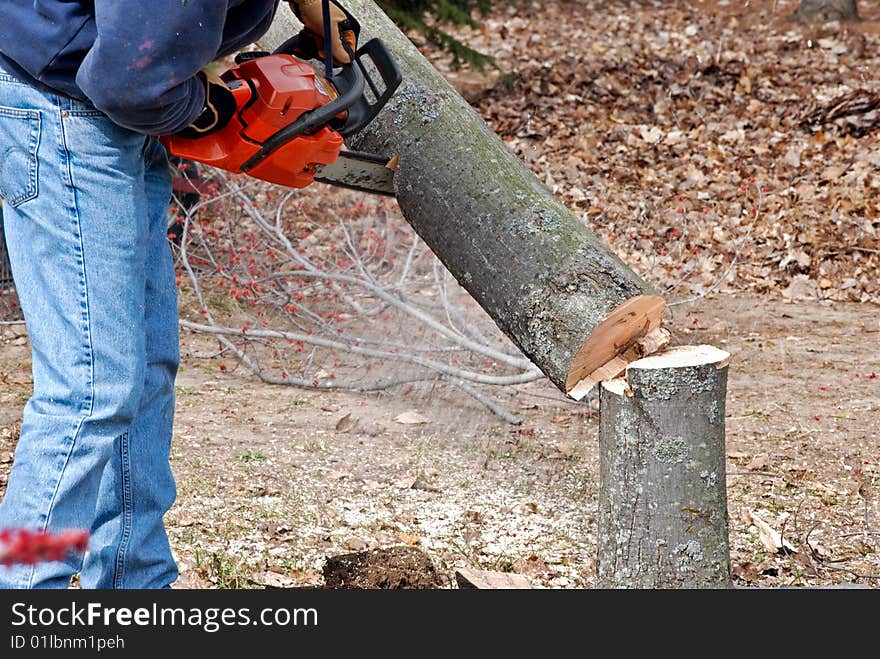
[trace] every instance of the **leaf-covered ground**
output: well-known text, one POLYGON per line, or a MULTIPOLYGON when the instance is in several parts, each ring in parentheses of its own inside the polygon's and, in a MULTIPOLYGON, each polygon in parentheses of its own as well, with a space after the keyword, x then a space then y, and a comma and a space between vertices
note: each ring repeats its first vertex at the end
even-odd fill
MULTIPOLYGON (((460 32, 468 44, 495 56, 510 85, 501 80, 487 92, 474 71, 450 72, 487 119, 533 170, 629 263, 679 300, 712 290, 745 290, 791 297, 880 302, 880 76, 880 42, 876 23, 806 27, 784 21, 798 2, 636 2, 602 1, 562 2, 552 1, 498 8, 480 30, 460 32)), ((880 2, 859 2, 864 18, 880 17, 880 2)))

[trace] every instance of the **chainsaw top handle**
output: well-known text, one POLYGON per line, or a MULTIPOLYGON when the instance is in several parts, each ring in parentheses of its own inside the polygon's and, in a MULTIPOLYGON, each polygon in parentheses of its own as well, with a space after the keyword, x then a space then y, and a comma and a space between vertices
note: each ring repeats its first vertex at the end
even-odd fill
MULTIPOLYGON (((324 123, 330 123, 337 114, 347 111, 347 117, 340 125, 332 126, 344 137, 356 133, 372 120, 391 97, 402 82, 402 74, 382 41, 374 37, 355 52, 350 63, 342 66, 340 72, 329 78, 339 92, 339 98, 313 112, 326 113, 324 123), (381 81, 375 79, 367 65, 368 59, 381 81), (364 92, 367 85, 375 101, 370 101, 364 92)), ((299 33, 281 44, 273 53, 290 54, 305 59, 321 60, 314 41, 304 38, 299 33)))
MULTIPOLYGON (((402 81, 402 74, 380 39, 374 38, 358 49, 350 63, 343 66, 331 81, 338 93, 338 97, 324 105, 304 114, 293 123, 277 132, 264 142, 260 150, 240 166, 246 173, 279 148, 296 137, 327 125, 346 137, 359 131, 374 118, 394 93, 402 81), (380 91, 379 82, 374 79, 365 63, 368 58, 381 78, 381 83, 384 89, 380 91), (364 93, 369 86, 373 101, 364 93)), ((297 35, 282 44, 273 54, 288 54, 308 59, 315 55, 308 46, 310 42, 297 35)))

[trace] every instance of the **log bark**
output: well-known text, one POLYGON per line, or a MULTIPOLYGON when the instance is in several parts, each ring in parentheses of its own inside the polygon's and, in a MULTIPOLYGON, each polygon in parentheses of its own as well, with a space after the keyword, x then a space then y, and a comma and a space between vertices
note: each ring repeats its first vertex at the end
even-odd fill
POLYGON ((791 15, 791 19, 803 23, 824 23, 834 21, 848 21, 857 22, 861 21, 857 5, 857 0, 801 0, 798 9, 791 15))
MULTIPOLYGON (((537 179, 371 0, 350 0, 345 4, 362 24, 361 42, 376 36, 384 41, 402 69, 404 82, 377 119, 348 141, 351 148, 399 158, 395 187, 402 214, 454 276, 519 348, 564 392, 571 392, 581 381, 588 383, 577 390, 582 397, 597 379, 589 376, 618 355, 630 352, 641 339, 657 330, 666 305, 653 288, 628 268, 559 201, 537 179)), ((300 29, 294 17, 283 5, 263 46, 272 47, 300 29)))
POLYGON ((676 348, 629 364, 625 378, 602 383, 600 394, 600 468, 598 538, 598 586, 606 588, 725 588, 731 586, 729 557, 725 459, 725 405, 728 353, 709 346, 676 348))

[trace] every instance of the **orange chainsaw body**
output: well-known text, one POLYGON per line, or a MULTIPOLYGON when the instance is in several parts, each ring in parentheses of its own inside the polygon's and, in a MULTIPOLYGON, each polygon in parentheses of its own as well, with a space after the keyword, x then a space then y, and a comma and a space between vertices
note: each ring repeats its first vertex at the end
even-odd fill
MULTIPOLYGON (((316 73, 311 64, 290 54, 276 54, 244 61, 221 76, 233 92, 238 110, 233 119, 219 131, 197 139, 188 139, 175 135, 163 136, 161 140, 171 154, 233 172, 243 172, 242 166, 259 153, 267 140, 303 115, 327 104, 336 98, 337 92, 331 84, 316 73)), ((269 155, 246 169, 250 176, 289 187, 302 188, 313 183, 317 166, 334 163, 345 143, 340 133, 325 125, 300 135, 273 149, 269 155)))

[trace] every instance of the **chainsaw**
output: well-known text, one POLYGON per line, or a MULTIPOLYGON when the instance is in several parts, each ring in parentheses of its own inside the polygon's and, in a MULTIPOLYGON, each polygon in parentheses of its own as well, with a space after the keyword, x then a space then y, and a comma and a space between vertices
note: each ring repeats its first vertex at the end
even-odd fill
POLYGON ((298 34, 272 52, 245 52, 237 54, 234 66, 221 75, 236 101, 235 116, 220 130, 196 139, 171 134, 160 139, 172 155, 292 188, 303 188, 315 181, 382 195, 394 195, 395 158, 346 150, 344 139, 360 130, 374 119, 402 82, 400 71, 381 40, 374 38, 357 50, 349 63, 335 73, 328 62, 322 75, 312 62, 318 59, 314 46, 298 34))

